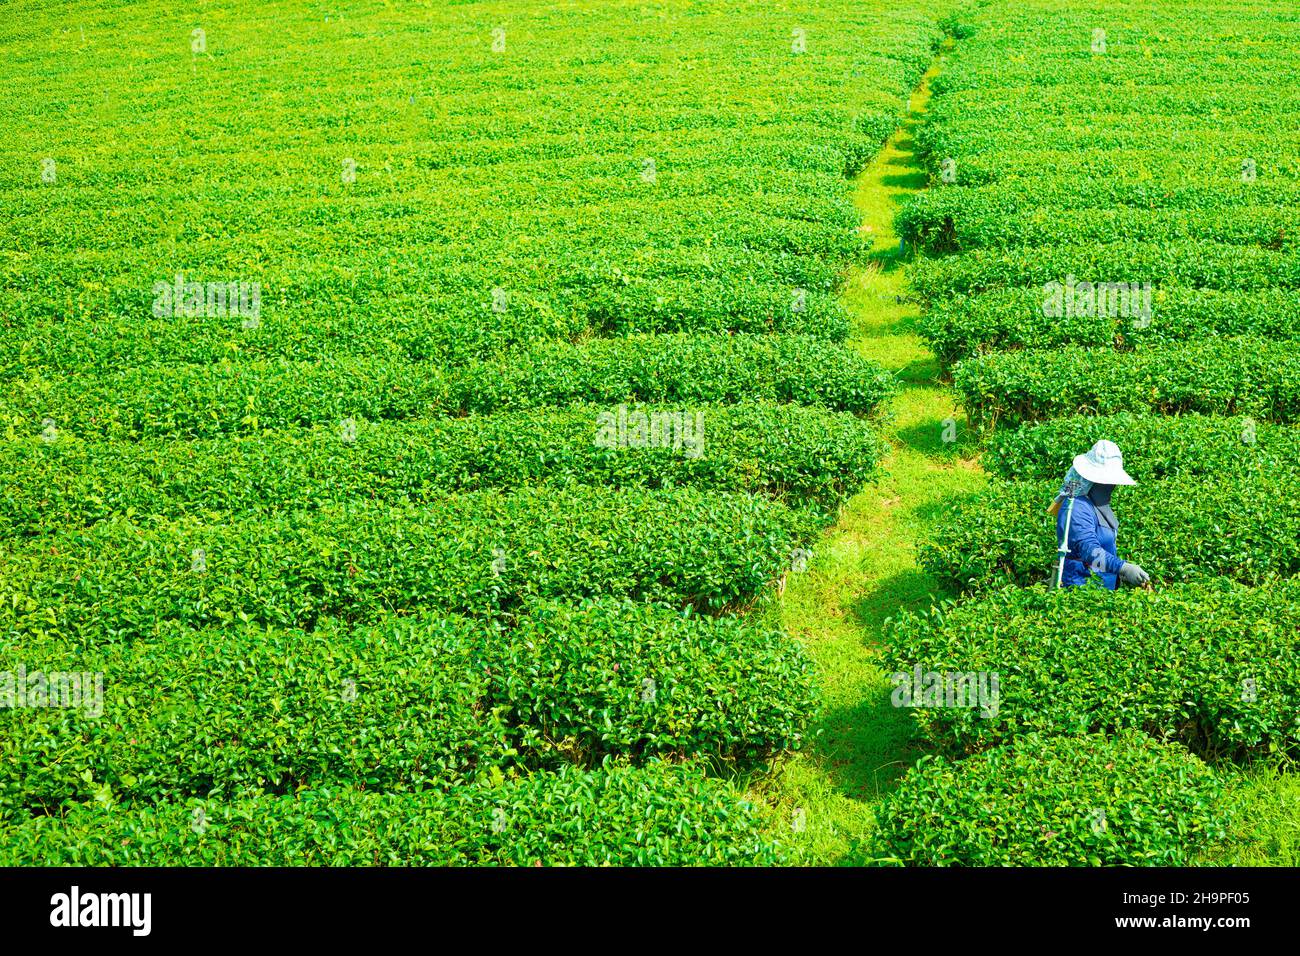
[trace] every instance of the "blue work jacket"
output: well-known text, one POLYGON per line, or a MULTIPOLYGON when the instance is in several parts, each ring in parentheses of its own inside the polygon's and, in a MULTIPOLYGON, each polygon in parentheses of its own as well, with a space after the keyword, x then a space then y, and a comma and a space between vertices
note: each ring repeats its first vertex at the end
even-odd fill
MULTIPOLYGON (((1090 499, 1085 496, 1075 498, 1070 523, 1067 554, 1062 579, 1062 586, 1076 586, 1084 584, 1093 576, 1106 588, 1114 590, 1118 587, 1117 573, 1125 562, 1119 558, 1116 548, 1116 533, 1100 520, 1090 499)), ((1058 552, 1065 535, 1067 514, 1069 510, 1069 501, 1063 501, 1057 516, 1057 536, 1058 552)))

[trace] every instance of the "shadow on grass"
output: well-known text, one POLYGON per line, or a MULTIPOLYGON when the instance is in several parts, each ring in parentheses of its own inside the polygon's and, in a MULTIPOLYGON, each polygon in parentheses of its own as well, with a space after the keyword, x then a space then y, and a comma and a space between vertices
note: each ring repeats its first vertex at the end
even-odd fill
MULTIPOLYGON (((892 686, 883 668, 878 675, 878 686, 852 705, 828 708, 816 725, 817 734, 809 750, 838 791, 855 800, 875 801, 892 790, 903 775, 926 750, 914 737, 914 726, 908 710, 891 705, 892 686)), ((864 646, 879 649, 885 621, 905 609, 923 611, 933 604, 934 580, 918 568, 908 568, 882 580, 849 609, 861 630, 864 646)))
POLYGON ((882 679, 881 688, 853 706, 829 709, 816 727, 820 732, 811 748, 811 753, 836 789, 851 799, 874 803, 893 790, 903 775, 927 751, 921 742, 914 739, 914 725, 908 709, 893 707, 891 700, 892 686, 882 679))
POLYGON ((932 602, 931 596, 937 586, 929 574, 917 567, 910 567, 879 581, 877 585, 850 605, 850 612, 854 620, 864 631, 864 645, 878 648, 886 621, 903 610, 925 610, 932 602))
MULTIPOLYGON (((941 522, 959 519, 961 510, 973 505, 984 495, 984 491, 972 491, 948 496, 942 499, 925 502, 916 506, 912 511, 931 528, 941 522)), ((920 543, 924 543, 928 536, 924 536, 920 543)))
POLYGON ((919 170, 907 173, 883 175, 879 181, 885 186, 903 189, 910 191, 919 191, 925 188, 928 182, 928 174, 919 170))
POLYGON ((932 386, 939 384, 939 367, 936 359, 932 357, 926 357, 911 361, 896 373, 899 379, 906 383, 915 385, 932 386))
POLYGON ((874 250, 865 257, 868 268, 876 268, 882 273, 890 273, 896 271, 903 264, 897 245, 888 247, 874 250))
MULTIPOLYGON (((935 418, 903 427, 898 430, 897 437, 903 444, 932 458, 948 462, 958 459, 971 458, 981 450, 981 445, 968 425, 964 415, 957 414, 949 418, 935 418)), ((897 374, 904 379, 908 368, 897 374)))
POLYGON ((916 316, 904 315, 891 322, 878 326, 876 333, 881 336, 889 336, 914 334, 916 330, 916 316))

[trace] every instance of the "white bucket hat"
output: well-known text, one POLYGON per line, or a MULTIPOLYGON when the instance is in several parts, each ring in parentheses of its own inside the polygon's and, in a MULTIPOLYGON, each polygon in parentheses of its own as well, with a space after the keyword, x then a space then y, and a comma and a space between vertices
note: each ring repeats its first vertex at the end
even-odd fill
POLYGON ((1073 466, 1076 472, 1086 480, 1095 484, 1112 485, 1133 485, 1137 483, 1124 471, 1122 453, 1115 443, 1101 439, 1087 453, 1076 456, 1073 460, 1073 466))

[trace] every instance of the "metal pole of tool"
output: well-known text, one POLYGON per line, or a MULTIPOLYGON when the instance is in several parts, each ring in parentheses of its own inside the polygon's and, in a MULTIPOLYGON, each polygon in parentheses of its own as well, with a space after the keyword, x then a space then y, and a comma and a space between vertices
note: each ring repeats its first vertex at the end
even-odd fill
POLYGON ((1058 573, 1056 579, 1056 587, 1060 589, 1063 585, 1063 574, 1064 566, 1068 552, 1068 542, 1073 505, 1075 500, 1074 496, 1070 496, 1068 502, 1066 513, 1065 526, 1061 542, 1058 547, 1058 573))

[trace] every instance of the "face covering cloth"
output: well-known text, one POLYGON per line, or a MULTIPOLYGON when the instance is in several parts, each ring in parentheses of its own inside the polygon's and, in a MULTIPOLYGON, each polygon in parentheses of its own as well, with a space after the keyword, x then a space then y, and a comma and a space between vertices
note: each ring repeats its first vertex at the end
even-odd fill
POLYGON ((1111 495, 1115 486, 1108 484, 1093 484, 1088 494, 1089 499, 1093 504, 1099 517, 1112 531, 1116 531, 1118 527, 1117 519, 1110 505, 1111 495))

